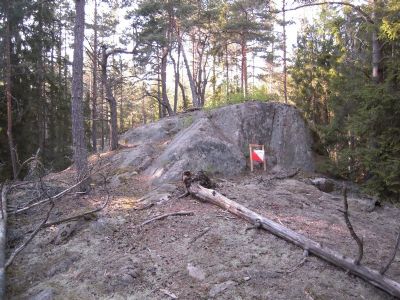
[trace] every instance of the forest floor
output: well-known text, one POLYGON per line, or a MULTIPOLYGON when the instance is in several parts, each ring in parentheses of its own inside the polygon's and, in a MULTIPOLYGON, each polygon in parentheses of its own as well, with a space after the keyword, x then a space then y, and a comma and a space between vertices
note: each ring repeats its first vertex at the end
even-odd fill
MULTIPOLYGON (((384 292, 332 265, 311 255, 303 262, 303 250, 265 231, 250 228, 248 223, 210 204, 199 202, 191 197, 177 198, 185 190, 180 182, 170 190, 172 196, 145 209, 139 199, 149 191, 146 178, 141 175, 135 175, 124 179, 124 184, 110 188, 112 200, 107 207, 90 220, 79 222, 72 236, 61 242, 53 241, 58 228, 54 226, 43 230, 39 234, 17 258, 7 272, 8 299, 370 299, 393 299, 384 292), (162 214, 183 211, 194 215, 172 216, 140 226, 145 221, 162 214)), ((301 175, 288 179, 275 179, 271 174, 258 171, 231 178, 219 178, 217 190, 228 197, 265 216, 348 256, 356 256, 357 245, 350 235, 339 210, 344 205, 340 193, 324 193, 312 185, 301 175)), ((356 193, 350 193, 349 200, 350 217, 356 232, 364 237, 365 253, 362 263, 374 269, 379 269, 393 250, 400 217, 400 209, 388 203, 369 212, 370 201, 356 193)), ((53 211, 52 219, 63 218, 101 205, 107 196, 99 181, 95 181, 96 187, 87 195, 69 195, 58 201, 53 211)), ((9 245, 12 251, 42 219, 47 208, 39 207, 15 218, 11 216, 9 223, 9 245)), ((393 279, 400 282, 400 254, 386 274, 393 279)), ((47 179, 69 182, 73 176, 71 169, 51 176, 47 179)))

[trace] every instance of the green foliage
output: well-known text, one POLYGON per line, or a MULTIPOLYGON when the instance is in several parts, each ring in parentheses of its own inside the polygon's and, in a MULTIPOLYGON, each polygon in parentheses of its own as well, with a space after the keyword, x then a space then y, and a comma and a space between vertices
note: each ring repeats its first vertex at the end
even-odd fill
POLYGON ((344 10, 340 13, 333 11, 323 11, 314 25, 304 24, 302 33, 298 40, 295 62, 291 70, 293 85, 293 99, 317 129, 319 137, 327 156, 318 160, 317 164, 318 170, 340 178, 349 179, 362 183, 365 190, 372 194, 376 194, 383 198, 400 199, 400 101, 399 59, 400 51, 394 46, 400 43, 397 35, 396 20, 393 16, 392 10, 395 3, 382 12, 385 16, 380 27, 381 31, 382 55, 387 55, 381 66, 384 79, 383 83, 373 83, 370 75, 371 69, 371 42, 370 37, 372 28, 358 18, 354 18, 354 11, 344 10))
POLYGON ((222 93, 217 93, 205 104, 205 109, 212 109, 228 105, 242 103, 248 101, 279 101, 279 96, 275 94, 269 94, 265 86, 261 86, 261 87, 250 90, 249 95, 245 98, 242 92, 237 92, 229 95, 229 98, 224 98, 225 95, 222 95, 222 93))

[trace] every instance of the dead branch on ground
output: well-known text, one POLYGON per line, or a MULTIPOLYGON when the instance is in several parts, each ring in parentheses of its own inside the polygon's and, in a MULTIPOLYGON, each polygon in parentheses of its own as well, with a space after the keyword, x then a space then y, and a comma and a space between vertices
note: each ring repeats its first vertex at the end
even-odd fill
POLYGON ((399 230, 396 242, 393 253, 386 265, 380 270, 380 274, 382 274, 382 275, 388 270, 390 266, 393 262, 395 258, 397 252, 399 248, 400 242, 400 228, 399 230))
POLYGON ((194 212, 192 211, 179 211, 181 212, 176 212, 164 214, 147 220, 139 225, 137 226, 140 227, 141 227, 152 222, 166 218, 170 216, 190 216, 194 215, 194 212))
POLYGON ((208 227, 206 228, 197 235, 194 237, 189 241, 189 245, 188 248, 199 239, 211 230, 211 227, 208 227))
POLYGON ((190 176, 183 176, 185 186, 192 195, 200 200, 216 205, 249 222, 256 225, 260 222, 261 228, 281 238, 298 246, 312 254, 332 264, 349 271, 351 273, 363 279, 369 283, 383 290, 389 294, 400 298, 400 283, 382 275, 377 271, 356 263, 353 259, 347 257, 331 249, 324 247, 319 243, 300 234, 267 218, 224 196, 214 190, 203 187, 196 182, 192 182, 190 176))
POLYGON ((50 203, 50 207, 46 215, 46 216, 39 225, 30 235, 26 241, 22 244, 11 254, 6 263, 5 266, 7 268, 11 265, 16 256, 28 245, 44 226, 48 220, 50 216, 51 212, 54 207, 54 203, 52 200, 50 203))
POLYGON ((45 228, 61 224, 67 222, 76 220, 80 218, 83 218, 89 215, 91 215, 100 211, 104 209, 108 204, 111 197, 110 194, 109 190, 107 186, 107 177, 103 176, 104 181, 104 185, 106 193, 107 194, 105 202, 99 207, 89 211, 73 216, 56 221, 46 223, 43 227, 45 228))
POLYGON ((50 201, 54 201, 61 198, 62 197, 73 190, 78 187, 86 181, 92 176, 101 171, 105 169, 104 168, 108 166, 108 164, 102 167, 102 168, 91 173, 87 176, 86 176, 81 180, 75 184, 69 187, 56 195, 52 196, 49 198, 36 202, 32 204, 16 210, 13 214, 18 214, 26 211, 32 208, 49 202, 50 201))
POLYGON ((344 209, 343 213, 347 228, 348 228, 351 235, 356 242, 358 246, 358 256, 354 263, 357 265, 359 265, 363 256, 363 240, 359 238, 357 234, 356 234, 352 225, 349 218, 348 210, 347 191, 347 187, 344 183, 343 190, 344 209))

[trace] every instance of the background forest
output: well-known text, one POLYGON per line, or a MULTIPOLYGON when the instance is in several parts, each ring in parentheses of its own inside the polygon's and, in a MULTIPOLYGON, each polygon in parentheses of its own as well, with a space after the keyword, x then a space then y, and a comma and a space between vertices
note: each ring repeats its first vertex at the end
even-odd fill
MULTIPOLYGON (((249 100, 278 101, 294 104, 302 110, 319 139, 315 150, 320 156, 318 169, 332 176, 362 183, 370 193, 400 201, 400 4, 399 0, 337 1, 301 1, 217 0, 201 1, 179 0, 108 0, 87 0, 86 5, 84 72, 84 112, 87 149, 93 153, 117 148, 116 133, 195 107, 210 108, 249 100), (310 9, 311 14, 301 22, 294 53, 288 53, 286 28, 291 21, 285 14, 300 9, 310 9)), ((11 156, 15 158, 14 176, 18 175, 19 164, 39 150, 47 170, 61 170, 72 163, 71 106, 73 25, 75 17, 74 0, 17 0, 0 2, 0 45, 1 49, 0 74, 0 178, 11 178, 13 173, 11 156), (6 87, 10 87, 10 100, 6 96, 6 87), (10 127, 13 134, 6 135, 10 127)))

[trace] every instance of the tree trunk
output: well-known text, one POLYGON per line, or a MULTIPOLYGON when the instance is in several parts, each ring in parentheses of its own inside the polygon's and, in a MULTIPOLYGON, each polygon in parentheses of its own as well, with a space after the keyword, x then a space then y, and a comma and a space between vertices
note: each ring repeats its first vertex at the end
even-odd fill
POLYGON ((161 103, 160 98, 161 100, 161 58, 158 62, 157 75, 157 93, 158 105, 158 109, 159 119, 163 118, 163 112, 161 103))
POLYGON ((378 2, 377 0, 373 0, 373 6, 372 19, 374 23, 371 27, 372 27, 372 78, 375 83, 380 83, 383 81, 383 77, 381 68, 382 52, 382 46, 379 40, 378 33, 378 27, 377 22, 379 18, 378 18, 377 14, 378 6, 378 2))
POLYGON ((120 77, 121 75, 120 82, 120 113, 119 117, 120 123, 120 131, 123 132, 124 130, 124 117, 123 100, 123 71, 122 58, 120 57, 120 77))
POLYGON ((174 85, 174 98, 173 111, 176 115, 177 110, 178 98, 179 92, 180 72, 180 57, 181 49, 179 43, 178 46, 178 54, 177 63, 170 52, 170 56, 173 63, 174 69, 174 76, 175 80, 174 85))
POLYGON ((344 269, 361 278, 373 285, 396 297, 400 297, 400 284, 380 274, 379 272, 364 266, 355 264, 354 260, 323 246, 319 243, 312 240, 262 216, 233 201, 222 195, 214 190, 205 188, 197 183, 192 183, 185 180, 185 184, 188 191, 194 196, 202 200, 218 206, 230 212, 235 215, 244 219, 260 228, 265 230, 277 236, 302 248, 312 254, 324 260, 344 269))
POLYGON ((73 138, 74 160, 77 171, 77 182, 86 176, 87 176, 88 169, 87 160, 87 151, 86 146, 84 125, 83 108, 83 45, 84 37, 85 15, 85 0, 75 0, 76 14, 74 30, 74 48, 72 72, 72 134, 73 138))
POLYGON ((185 89, 182 83, 180 82, 179 81, 179 86, 181 90, 183 105, 183 109, 186 110, 188 109, 188 102, 186 96, 185 89))
POLYGON ((241 54, 242 58, 241 65, 241 86, 243 94, 245 98, 248 96, 248 84, 247 65, 247 44, 246 39, 244 34, 242 34, 241 43, 241 54))
POLYGON ((229 75, 229 67, 228 50, 228 43, 226 43, 225 48, 225 56, 226 80, 226 99, 229 103, 229 93, 230 86, 229 75))
POLYGON ((168 112, 169 117, 170 116, 174 115, 170 105, 167 92, 167 60, 169 51, 169 47, 168 46, 164 46, 163 48, 161 60, 161 75, 162 95, 162 107, 163 117, 166 116, 166 112, 168 112))
POLYGON ((17 177, 17 168, 15 150, 12 131, 12 105, 11 82, 11 77, 12 73, 11 68, 11 24, 10 18, 11 13, 10 12, 9 1, 6 1, 6 11, 7 17, 5 37, 4 42, 5 46, 6 66, 6 83, 5 90, 7 102, 7 132, 9 148, 11 160, 12 169, 13 173, 13 178, 16 179, 17 177))
POLYGON ((107 71, 107 65, 108 55, 106 51, 106 47, 103 45, 102 54, 102 61, 101 65, 102 69, 102 83, 105 88, 106 95, 106 99, 109 104, 110 110, 110 128, 110 150, 116 150, 118 147, 118 132, 117 121, 118 123, 117 114, 117 104, 115 99, 112 93, 112 89, 110 84, 108 80, 107 71))
MULTIPOLYGON (((39 38, 38 45, 38 49, 37 49, 39 56, 37 63, 37 83, 38 93, 37 97, 38 97, 37 101, 38 107, 37 111, 38 125, 37 130, 38 128, 38 145, 42 153, 45 153, 45 141, 46 119, 46 103, 44 89, 45 91, 44 74, 43 47, 43 40, 39 38)), ((43 17, 42 8, 43 4, 41 2, 39 5, 38 18, 39 36, 43 36, 43 17)))
POLYGON ((196 86, 191 72, 190 67, 182 42, 182 37, 178 35, 178 41, 181 47, 183 59, 184 59, 184 63, 186 68, 188 78, 192 96, 192 103, 193 107, 199 107, 199 98, 196 92, 196 86))
POLYGON ((283 17, 282 21, 283 35, 283 77, 284 91, 284 95, 285 103, 289 102, 288 101, 287 96, 287 55, 286 36, 286 19, 285 12, 286 0, 283 0, 282 3, 282 9, 283 17))
POLYGON ((97 0, 95 0, 94 3, 94 41, 93 52, 94 50, 93 59, 93 75, 92 98, 92 128, 91 132, 92 142, 93 151, 97 153, 97 81, 98 59, 98 38, 97 7, 97 0))
POLYGON ((5 183, 2 187, 1 194, 0 223, 0 299, 5 299, 6 285, 6 259, 7 233, 7 199, 8 187, 5 183))
POLYGON ((142 97, 141 104, 142 117, 142 121, 144 125, 147 123, 147 117, 145 105, 145 97, 142 97))

